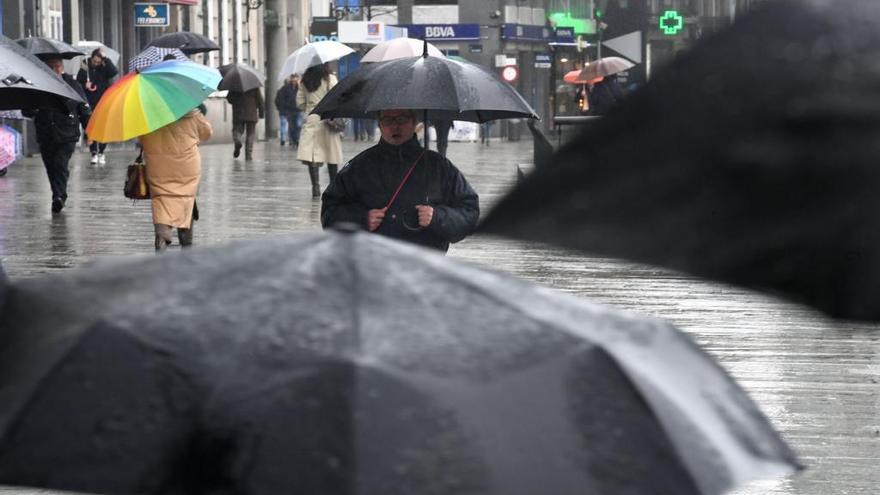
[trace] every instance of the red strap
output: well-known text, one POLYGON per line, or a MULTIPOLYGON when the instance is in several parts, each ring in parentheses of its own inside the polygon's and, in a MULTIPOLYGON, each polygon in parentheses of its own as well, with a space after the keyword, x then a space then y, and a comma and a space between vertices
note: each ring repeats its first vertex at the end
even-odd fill
POLYGON ((397 198, 401 190, 411 175, 416 165, 425 153, 425 149, 424 148, 421 154, 420 154, 409 168, 406 173, 402 180, 393 194, 391 198, 386 205, 384 209, 387 210, 394 202, 397 198))

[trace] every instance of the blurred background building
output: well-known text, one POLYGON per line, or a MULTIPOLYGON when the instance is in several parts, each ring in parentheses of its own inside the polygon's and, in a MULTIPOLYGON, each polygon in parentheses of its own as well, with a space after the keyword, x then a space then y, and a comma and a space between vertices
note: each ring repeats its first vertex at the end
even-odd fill
MULTIPOLYGON (((404 28, 410 37, 425 38, 450 56, 457 56, 496 71, 514 85, 539 114, 548 128, 552 126, 552 116, 580 114, 573 95, 577 88, 562 81, 564 74, 602 56, 621 56, 637 64, 619 77, 628 88, 639 87, 656 70, 698 39, 730 23, 762 0, 267 0, 169 0, 158 4, 168 4, 168 26, 150 27, 135 26, 135 0, 0 0, 0 27, 5 37, 46 36, 68 41, 98 40, 122 53, 122 67, 152 39, 169 32, 187 30, 208 36, 219 44, 221 51, 193 57, 196 61, 215 66, 238 61, 258 68, 267 74, 266 98, 269 108, 265 134, 274 135, 278 118, 270 104, 278 83, 275 76, 289 53, 309 40, 336 39, 356 47, 359 52, 339 62, 339 75, 343 77, 358 66, 360 56, 379 40, 399 36, 404 28)), ((515 123, 496 126, 495 133, 515 140, 523 130, 515 123)))

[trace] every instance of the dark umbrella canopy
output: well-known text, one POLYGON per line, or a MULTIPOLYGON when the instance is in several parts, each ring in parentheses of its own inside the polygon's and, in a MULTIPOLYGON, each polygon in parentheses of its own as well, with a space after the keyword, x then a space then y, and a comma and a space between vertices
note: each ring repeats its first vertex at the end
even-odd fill
POLYGON ((211 51, 220 50, 219 46, 209 38, 199 34, 186 31, 182 31, 165 34, 158 37, 148 43, 147 47, 151 46, 167 48, 176 48, 188 55, 196 53, 202 53, 211 51))
POLYGON ((106 493, 148 493, 505 494, 718 494, 728 487, 753 477, 784 474, 795 467, 794 457, 746 395, 708 356, 671 325, 615 312, 502 275, 471 267, 428 251, 371 234, 333 232, 236 244, 172 256, 103 261, 89 268, 11 284, 0 327, 0 483, 106 493))
POLYGON ((84 52, 62 41, 50 38, 40 37, 17 38, 16 42, 30 54, 42 59, 49 58, 54 58, 71 59, 85 54, 84 52))
POLYGON ((265 76, 249 65, 240 63, 229 64, 219 67, 219 71, 223 77, 218 87, 219 90, 226 90, 236 92, 246 92, 263 86, 265 80, 265 76))
POLYGON ((83 102, 81 96, 42 61, 34 56, 28 54, 26 50, 11 40, 0 35, 0 110, 50 108, 67 109, 70 102, 83 102))
POLYGON ((478 122, 509 118, 537 118, 535 112, 514 88, 483 67, 470 63, 445 58, 429 57, 411 57, 361 66, 332 88, 312 113, 320 115, 323 119, 343 117, 362 118, 374 118, 379 110, 392 109, 411 109, 426 110, 428 119, 460 120, 478 122))
POLYGON ((880 182, 878 136, 880 122, 880 3, 870 0, 784 0, 765 3, 724 32, 700 42, 599 122, 557 153, 553 165, 539 170, 506 197, 484 220, 483 231, 548 242, 592 252, 653 263, 725 281, 776 292, 841 317, 880 320, 876 288, 880 283, 880 182))

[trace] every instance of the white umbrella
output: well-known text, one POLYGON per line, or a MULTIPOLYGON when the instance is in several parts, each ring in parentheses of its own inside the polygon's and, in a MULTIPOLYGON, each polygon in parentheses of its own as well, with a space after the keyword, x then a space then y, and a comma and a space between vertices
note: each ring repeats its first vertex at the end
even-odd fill
MULTIPOLYGON (((378 44, 364 55, 360 62, 379 62, 402 58, 419 56, 423 55, 425 41, 411 38, 397 38, 391 40, 385 41, 378 44)), ((428 42, 428 56, 443 57, 443 53, 433 45, 428 42)))
POLYGON ((303 74, 308 68, 339 59, 355 51, 349 47, 336 41, 320 41, 304 45, 289 55, 285 62, 281 71, 278 76, 280 81, 289 77, 293 74, 303 74))
POLYGON ((605 57, 598 60, 588 63, 580 73, 577 79, 584 80, 590 80, 602 77, 609 76, 628 69, 634 66, 635 64, 621 57, 605 57))
POLYGON ((83 51, 85 58, 77 57, 73 59, 64 61, 65 72, 76 77, 77 72, 84 64, 94 49, 99 48, 104 54, 115 66, 119 67, 120 53, 98 41, 81 40, 73 44, 72 46, 83 51))

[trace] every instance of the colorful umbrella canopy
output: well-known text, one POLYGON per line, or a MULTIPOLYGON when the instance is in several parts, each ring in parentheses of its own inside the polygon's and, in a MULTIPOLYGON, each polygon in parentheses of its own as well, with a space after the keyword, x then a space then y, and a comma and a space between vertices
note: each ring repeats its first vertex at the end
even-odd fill
POLYGON ((336 60, 355 52, 351 48, 337 41, 327 40, 306 44, 293 52, 288 56, 278 77, 280 81, 288 78, 293 74, 303 74, 308 68, 336 60))
POLYGON ((16 160, 18 154, 17 151, 17 143, 18 139, 17 135, 17 131, 6 126, 0 126, 0 170, 4 170, 12 163, 16 160))
POLYGON ((573 70, 566 73, 563 77, 563 81, 570 84, 594 84, 603 80, 605 76, 600 76, 590 79, 584 79, 580 77, 582 70, 573 70))
POLYGON ((191 62, 169 60, 137 72, 129 73, 108 89, 94 110, 87 128, 88 136, 100 142, 124 141, 153 131, 175 121, 202 102, 206 97, 216 90, 222 77, 216 69, 191 62))
POLYGON ((128 67, 129 71, 142 70, 163 61, 169 55, 173 56, 175 60, 185 61, 189 61, 186 55, 180 50, 176 48, 168 48, 149 46, 129 61, 128 67))
MULTIPOLYGON (((425 42, 421 40, 410 38, 397 38, 391 40, 385 41, 378 44, 367 52, 360 61, 363 62, 379 62, 409 57, 421 56, 423 53, 425 42)), ((429 43, 427 43, 428 56, 443 57, 443 53, 433 45, 429 43)))

